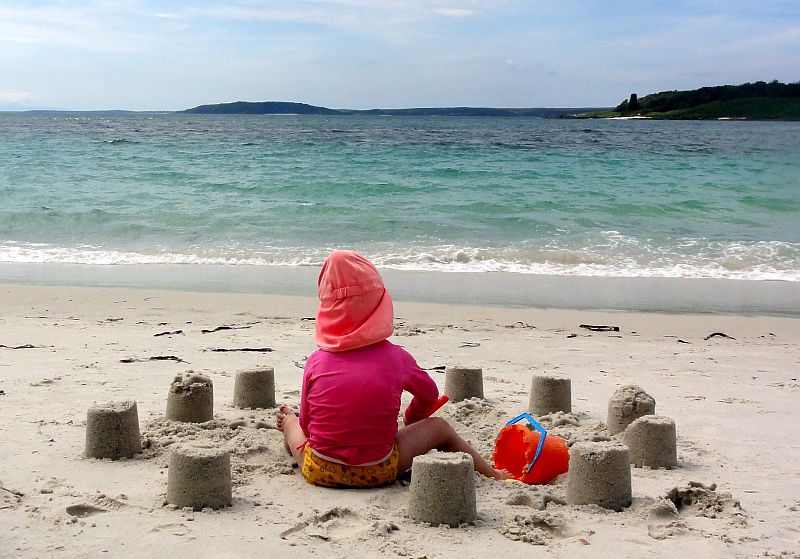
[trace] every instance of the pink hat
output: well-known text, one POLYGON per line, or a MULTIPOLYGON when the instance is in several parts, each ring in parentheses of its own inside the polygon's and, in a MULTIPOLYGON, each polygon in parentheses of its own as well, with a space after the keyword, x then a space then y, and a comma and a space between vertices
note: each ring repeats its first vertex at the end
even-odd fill
POLYGON ((378 271, 372 263, 357 251, 341 250, 332 252, 323 264, 318 281, 318 292, 320 303, 317 315, 315 340, 319 348, 326 351, 337 352, 360 348, 386 339, 393 333, 393 303, 378 271))

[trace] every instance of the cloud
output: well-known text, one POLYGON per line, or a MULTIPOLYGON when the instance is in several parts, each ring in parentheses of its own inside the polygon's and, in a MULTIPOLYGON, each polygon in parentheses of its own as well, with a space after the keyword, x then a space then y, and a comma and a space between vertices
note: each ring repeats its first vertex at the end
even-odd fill
POLYGON ((492 8, 497 4, 486 0, 461 0, 468 3, 466 7, 452 7, 452 0, 298 0, 291 2, 276 0, 251 0, 249 1, 232 1, 186 8, 183 12, 188 16, 234 20, 289 22, 315 24, 333 27, 348 27, 359 26, 367 33, 370 26, 384 24, 410 24, 421 20, 430 19, 432 15, 459 18, 473 16, 479 8, 492 8))
POLYGON ((794 47, 800 47, 800 26, 794 26, 783 29, 775 30, 770 32, 752 36, 752 37, 735 41, 732 45, 738 49, 761 49, 769 47, 773 48, 794 47))
POLYGON ((152 19, 156 14, 143 12, 138 6, 130 6, 124 2, 114 3, 97 2, 92 4, 76 3, 72 5, 59 2, 45 2, 37 6, 24 8, 22 4, 11 7, 0 5, 0 40, 44 46, 64 47, 120 54, 142 52, 161 40, 156 26, 149 27, 141 23, 152 19))
POLYGON ((28 92, 22 91, 0 91, 0 103, 19 103, 27 100, 31 98, 31 96, 28 92))
POLYGON ((237 29, 242 25, 275 25, 269 29, 272 37, 303 27, 380 41, 385 44, 419 44, 418 38, 441 18, 464 18, 497 9, 498 1, 480 0, 205 0, 191 3, 168 3, 150 0, 78 0, 74 2, 59 0, 44 0, 36 2, 0 3, 0 41, 21 44, 62 47, 120 54, 162 51, 166 37, 174 36, 176 31, 192 28, 196 31, 190 41, 195 44, 211 37, 206 31, 224 36, 240 36, 237 29))
POLYGON ((43 43, 47 41, 41 37, 30 36, 0 36, 0 41, 6 42, 19 43, 43 43))
POLYGON ((439 8, 434 10, 434 13, 444 16, 457 18, 470 16, 474 14, 474 10, 471 10, 459 8, 439 8))

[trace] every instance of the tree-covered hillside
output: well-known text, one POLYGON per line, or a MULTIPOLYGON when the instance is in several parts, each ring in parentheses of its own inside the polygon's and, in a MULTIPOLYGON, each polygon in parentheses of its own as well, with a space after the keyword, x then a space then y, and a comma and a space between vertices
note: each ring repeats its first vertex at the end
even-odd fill
POLYGON ((685 91, 668 91, 651 94, 641 97, 633 94, 612 110, 584 114, 585 117, 623 117, 640 116, 667 119, 710 119, 729 118, 763 120, 800 120, 800 82, 786 84, 775 81, 769 82, 759 81, 752 83, 707 87, 685 91))
POLYGON ((239 101, 238 102, 204 105, 198 106, 181 112, 196 114, 304 114, 327 115, 340 114, 340 112, 335 110, 301 103, 268 101, 269 102, 249 102, 239 101))

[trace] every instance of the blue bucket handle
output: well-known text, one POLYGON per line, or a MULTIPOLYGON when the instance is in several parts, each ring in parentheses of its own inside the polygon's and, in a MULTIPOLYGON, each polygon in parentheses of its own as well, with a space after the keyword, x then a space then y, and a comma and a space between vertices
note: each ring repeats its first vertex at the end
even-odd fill
POLYGON ((540 436, 536 451, 533 459, 527 467, 524 473, 526 474, 530 473, 540 456, 547 433, 544 427, 537 422, 527 411, 510 420, 505 426, 509 426, 523 419, 527 420, 530 424, 542 436, 540 436))

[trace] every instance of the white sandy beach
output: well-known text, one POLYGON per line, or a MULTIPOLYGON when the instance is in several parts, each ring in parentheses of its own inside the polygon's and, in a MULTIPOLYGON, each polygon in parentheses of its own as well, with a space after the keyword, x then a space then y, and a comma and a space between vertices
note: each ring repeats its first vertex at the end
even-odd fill
MULTIPOLYGON (((446 405, 439 413, 488 457, 500 426, 527 407, 531 374, 550 371, 572 378, 573 414, 556 418, 552 431, 571 442, 604 437, 607 401, 616 388, 634 382, 656 398, 658 414, 672 417, 677 423, 679 468, 668 470, 632 469, 633 506, 621 512, 564 504, 565 478, 543 487, 476 479, 479 521, 457 529, 416 524, 406 513, 409 491, 407 482, 370 490, 331 490, 307 485, 285 452, 271 410, 243 411, 231 406, 235 371, 260 364, 275 367, 277 400, 298 404, 303 358, 313 350, 313 320, 317 300, 307 297, 0 284, 0 557, 364 557, 456 558, 549 556, 554 557, 671 557, 689 554, 704 557, 800 557, 800 381, 800 317, 664 314, 480 307, 397 302, 395 342, 407 348, 424 368, 458 364, 482 367, 486 399, 446 405), (232 450, 233 507, 213 512, 175 510, 164 504, 170 444, 189 440, 213 443, 232 450), (133 459, 114 461, 83 458, 86 412, 93 402, 135 399, 145 451, 133 459), (164 419, 167 390, 174 375, 190 369, 209 375, 214 382, 215 420, 201 425, 170 423, 164 419), (692 481, 717 487, 703 492, 699 504, 682 507, 674 516, 654 514, 663 495, 692 481), (264 420, 268 428, 228 426, 241 417, 264 420), (618 325, 620 332, 590 332, 579 324, 618 325), (269 347, 271 352, 212 351, 269 347), (174 356, 185 362, 148 360, 155 356, 174 356)), ((444 373, 432 369, 431 375, 443 389, 444 373)))

